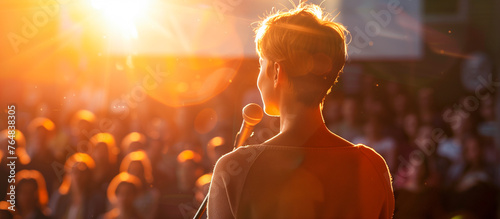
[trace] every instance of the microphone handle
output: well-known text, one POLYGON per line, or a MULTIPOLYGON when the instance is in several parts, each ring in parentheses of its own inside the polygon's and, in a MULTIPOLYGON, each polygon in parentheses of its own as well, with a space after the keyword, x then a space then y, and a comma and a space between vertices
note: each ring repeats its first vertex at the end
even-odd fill
POLYGON ((249 138, 253 131, 254 127, 249 125, 245 122, 243 122, 239 132, 237 133, 233 149, 236 149, 244 144, 248 138, 249 138))

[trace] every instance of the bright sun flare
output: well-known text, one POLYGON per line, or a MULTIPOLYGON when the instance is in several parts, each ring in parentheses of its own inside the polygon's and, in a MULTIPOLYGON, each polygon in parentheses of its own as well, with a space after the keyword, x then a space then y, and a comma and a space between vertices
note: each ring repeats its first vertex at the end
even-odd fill
POLYGON ((147 13, 148 4, 148 0, 91 0, 92 7, 96 9, 101 11, 109 26, 113 29, 119 31, 124 37, 131 38, 137 38, 137 32, 136 25, 138 20, 147 13))

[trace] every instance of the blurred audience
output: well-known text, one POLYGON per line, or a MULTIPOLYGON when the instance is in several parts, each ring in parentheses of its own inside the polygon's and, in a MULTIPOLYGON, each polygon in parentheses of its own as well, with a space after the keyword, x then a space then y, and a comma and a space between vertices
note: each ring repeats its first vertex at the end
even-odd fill
POLYGON ((393 172, 396 170, 396 144, 395 140, 391 137, 384 134, 384 128, 381 121, 378 117, 370 118, 364 126, 364 135, 354 138, 352 142, 356 144, 364 144, 370 146, 384 158, 388 166, 390 171, 393 172))
MULTIPOLYGON (((347 140, 352 141, 354 140, 354 138, 359 136, 362 134, 361 123, 360 112, 361 112, 358 99, 352 98, 346 98, 343 102, 341 111, 343 119, 338 126, 338 130, 337 134, 347 140)), ((330 126, 334 127, 335 124, 328 124, 329 128, 330 126)))
POLYGON ((496 218, 498 206, 497 197, 497 188, 494 187, 493 176, 494 172, 490 165, 488 165, 484 157, 484 146, 478 136, 474 135, 469 135, 463 139, 464 149, 462 153, 464 161, 461 165, 456 167, 450 173, 450 178, 453 179, 452 184, 448 187, 446 201, 447 210, 454 216, 459 216, 462 218, 496 218))
MULTIPOLYGON (((239 126, 233 118, 241 118, 241 111, 233 108, 247 102, 227 103, 230 98, 222 95, 203 106, 168 107, 168 112, 155 112, 152 102, 148 100, 135 110, 121 107, 93 111, 79 104, 64 107, 59 115, 51 103, 34 103, 41 111, 28 112, 21 116, 15 133, 16 177, 17 212, 6 211, 10 203, 0 201, 0 218, 73 218, 77 219, 98 218, 191 218, 207 193, 214 165, 220 157, 232 150, 232 142, 239 126)), ((344 94, 339 89, 326 98, 323 111, 326 125, 336 134, 354 143, 366 144, 383 156, 393 176, 396 206, 394 218, 497 218, 498 204, 499 169, 496 131, 498 127, 495 114, 495 95, 487 95, 477 100, 477 107, 471 108, 470 96, 465 96, 452 103, 436 102, 436 91, 429 87, 411 87, 395 82, 385 82, 372 75, 364 74, 360 91, 344 94)), ((246 143, 257 144, 279 131, 279 119, 266 117, 255 129, 255 135, 246 143)), ((0 175, 7 176, 7 152, 8 129, 0 132, 0 175)), ((8 181, 0 181, 0 197, 5 197, 9 186, 8 181)), ((260 100, 255 90, 250 90, 241 97, 252 95, 260 100)))

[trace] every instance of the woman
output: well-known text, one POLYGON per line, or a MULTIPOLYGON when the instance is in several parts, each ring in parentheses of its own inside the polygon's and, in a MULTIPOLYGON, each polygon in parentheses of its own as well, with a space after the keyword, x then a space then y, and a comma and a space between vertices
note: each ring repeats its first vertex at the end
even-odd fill
POLYGON ((389 171, 383 158, 373 150, 363 145, 355 145, 330 132, 325 125, 321 111, 323 99, 329 91, 343 67, 346 59, 345 29, 342 25, 326 19, 318 6, 301 4, 296 8, 286 12, 279 12, 266 18, 257 29, 256 42, 260 60, 261 68, 257 83, 263 101, 266 114, 280 117, 280 133, 261 144, 242 147, 222 157, 216 164, 209 194, 208 211, 208 218, 391 218, 394 207, 394 201, 389 171))

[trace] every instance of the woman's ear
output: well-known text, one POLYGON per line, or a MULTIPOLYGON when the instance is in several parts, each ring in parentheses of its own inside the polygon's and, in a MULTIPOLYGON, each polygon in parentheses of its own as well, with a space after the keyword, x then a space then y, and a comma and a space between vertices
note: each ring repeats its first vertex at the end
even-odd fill
POLYGON ((284 71, 282 64, 278 62, 274 62, 273 70, 274 72, 274 87, 276 88, 278 85, 279 84, 283 82, 285 76, 284 71))

